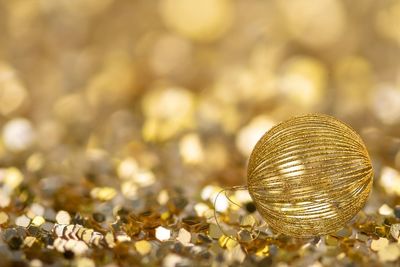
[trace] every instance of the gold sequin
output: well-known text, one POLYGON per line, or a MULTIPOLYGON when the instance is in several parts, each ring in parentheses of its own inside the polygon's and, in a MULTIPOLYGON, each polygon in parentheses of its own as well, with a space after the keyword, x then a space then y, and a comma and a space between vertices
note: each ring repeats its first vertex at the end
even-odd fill
POLYGON ((4 224, 8 221, 9 217, 8 217, 7 213, 1 211, 0 214, 0 224, 4 224))
POLYGON ((135 242, 135 247, 138 252, 142 255, 146 255, 146 254, 150 253, 152 247, 150 243, 149 242, 145 240, 143 240, 135 242))

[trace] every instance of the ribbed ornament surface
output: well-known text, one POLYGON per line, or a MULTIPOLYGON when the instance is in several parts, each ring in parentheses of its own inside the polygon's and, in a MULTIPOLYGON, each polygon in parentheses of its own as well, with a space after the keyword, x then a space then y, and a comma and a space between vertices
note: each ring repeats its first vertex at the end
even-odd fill
POLYGON ((249 159, 248 174, 248 190, 255 203, 257 209, 272 229, 278 232, 296 237, 303 238, 331 233, 343 227, 364 205, 371 189, 373 172, 369 156, 365 146, 357 133, 345 124, 332 117, 325 115, 308 115, 296 117, 279 124, 266 133, 257 143, 249 159))

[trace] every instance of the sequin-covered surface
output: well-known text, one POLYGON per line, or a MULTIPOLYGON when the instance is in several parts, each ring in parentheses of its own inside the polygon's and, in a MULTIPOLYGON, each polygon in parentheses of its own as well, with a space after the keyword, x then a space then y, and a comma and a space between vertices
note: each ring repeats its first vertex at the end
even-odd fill
POLYGON ((0 266, 107 266, 352 266, 398 266, 400 262, 400 58, 400 1, 297 0, 293 1, 224 0, 0 0, 0 266), (372 188, 364 207, 344 226, 328 234, 298 239, 275 232, 260 215, 246 190, 227 191, 216 197, 222 188, 241 188, 246 185, 247 164, 254 146, 264 133, 279 123, 295 116, 314 113, 330 115, 352 127, 361 137, 369 154, 374 172, 372 188), (214 218, 213 202, 218 220, 214 218))

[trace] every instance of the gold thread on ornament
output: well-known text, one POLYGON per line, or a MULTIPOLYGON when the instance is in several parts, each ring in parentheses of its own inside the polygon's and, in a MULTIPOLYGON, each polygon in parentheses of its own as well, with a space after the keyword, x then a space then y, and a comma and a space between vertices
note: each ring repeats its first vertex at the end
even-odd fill
POLYGON ((373 171, 370 159, 363 141, 355 131, 345 124, 330 116, 314 114, 292 118, 277 125, 265 134, 257 143, 250 157, 248 167, 248 189, 257 209, 272 229, 277 232, 300 238, 304 238, 331 233, 341 228, 358 213, 360 209, 364 206, 372 186, 373 171))

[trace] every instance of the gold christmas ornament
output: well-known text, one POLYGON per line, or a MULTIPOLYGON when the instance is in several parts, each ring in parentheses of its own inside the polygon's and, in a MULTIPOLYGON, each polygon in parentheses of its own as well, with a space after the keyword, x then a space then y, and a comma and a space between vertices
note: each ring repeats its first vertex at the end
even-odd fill
POLYGON ((257 143, 249 159, 248 174, 248 189, 257 209, 273 230, 277 232, 300 238, 304 238, 331 233, 341 228, 358 213, 367 200, 372 184, 373 171, 370 159, 363 141, 355 131, 345 124, 330 116, 316 114, 292 118, 277 125, 265 134, 257 143))

